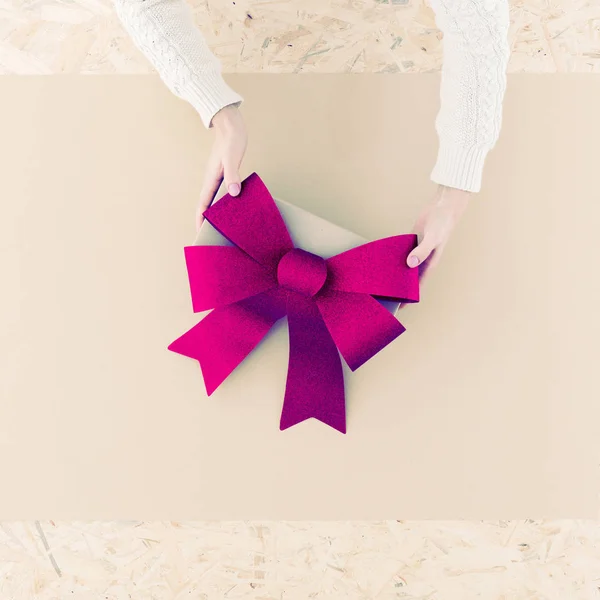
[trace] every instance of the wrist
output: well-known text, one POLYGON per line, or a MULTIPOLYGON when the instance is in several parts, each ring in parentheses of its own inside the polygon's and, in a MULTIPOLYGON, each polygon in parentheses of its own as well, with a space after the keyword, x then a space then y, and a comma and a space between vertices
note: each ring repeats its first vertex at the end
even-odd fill
POLYGON ((439 184, 435 196, 435 204, 439 206, 449 206, 455 209, 461 210, 461 211, 465 209, 474 193, 470 191, 439 184))
POLYGON ((215 129, 222 131, 228 131, 239 125, 241 118, 241 112, 240 112, 237 104, 230 104, 220 109, 214 116, 212 120, 212 123, 215 129))

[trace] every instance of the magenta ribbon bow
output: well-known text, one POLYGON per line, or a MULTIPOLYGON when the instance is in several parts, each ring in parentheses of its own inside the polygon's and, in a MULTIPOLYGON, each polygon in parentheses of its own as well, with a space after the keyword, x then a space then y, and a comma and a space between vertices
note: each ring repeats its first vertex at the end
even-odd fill
POLYGON ((289 330, 289 362, 284 400, 280 423, 281 431, 313 417, 341 432, 346 433, 344 382, 340 353, 353 372, 406 330, 404 326, 374 297, 410 302, 419 302, 418 270, 406 266, 406 257, 418 242, 415 234, 398 235, 370 242, 327 259, 295 247, 272 196, 257 174, 253 173, 243 182, 241 195, 234 197, 226 194, 203 214, 207 221, 234 245, 230 246, 194 246, 184 247, 194 313, 214 309, 203 319, 169 346, 169 350, 199 360, 207 392, 210 396, 260 342, 277 320, 287 315, 289 330))

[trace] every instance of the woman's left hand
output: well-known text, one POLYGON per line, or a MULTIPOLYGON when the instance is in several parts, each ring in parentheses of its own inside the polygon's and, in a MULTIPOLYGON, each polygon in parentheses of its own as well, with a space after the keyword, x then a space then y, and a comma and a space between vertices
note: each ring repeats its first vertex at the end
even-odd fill
POLYGON ((424 208, 420 214, 411 232, 418 235, 419 242, 417 247, 407 256, 407 265, 412 268, 419 268, 419 276, 421 283, 426 272, 429 273, 439 262, 442 254, 454 228, 460 219, 473 193, 455 188, 439 185, 434 197, 424 208))

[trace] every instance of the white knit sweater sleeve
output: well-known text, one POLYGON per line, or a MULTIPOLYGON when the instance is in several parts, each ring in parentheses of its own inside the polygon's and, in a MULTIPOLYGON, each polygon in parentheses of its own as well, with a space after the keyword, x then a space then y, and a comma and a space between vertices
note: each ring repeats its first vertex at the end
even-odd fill
MULTIPOLYGON (((502 106, 506 85, 506 70, 509 56, 508 35, 509 17, 508 0, 430 0, 438 26, 443 33, 443 62, 440 92, 441 105, 435 124, 439 140, 437 159, 431 175, 433 182, 474 192, 480 191, 485 158, 498 139, 502 120, 502 106)), ((212 117, 227 104, 241 104, 243 98, 229 87, 222 78, 220 61, 211 53, 203 36, 194 23, 191 11, 185 0, 114 0, 119 18, 137 46, 147 58, 171 91, 194 106, 206 127, 212 127, 212 117)))
POLYGON ((177 96, 189 102, 197 111, 204 125, 208 128, 212 127, 212 118, 223 107, 233 104, 239 106, 243 101, 243 97, 229 87, 222 77, 220 62, 210 50, 203 35, 195 25, 190 7, 185 0, 114 0, 117 15, 136 46, 144 54, 168 88, 177 96))
POLYGON ((509 16, 508 0, 430 0, 436 18, 436 22, 443 35, 443 60, 440 95, 441 102, 435 125, 439 140, 437 160, 430 177, 436 183, 473 192, 480 192, 485 158, 498 139, 502 123, 502 108, 506 87, 506 73, 510 52, 508 40, 509 16))

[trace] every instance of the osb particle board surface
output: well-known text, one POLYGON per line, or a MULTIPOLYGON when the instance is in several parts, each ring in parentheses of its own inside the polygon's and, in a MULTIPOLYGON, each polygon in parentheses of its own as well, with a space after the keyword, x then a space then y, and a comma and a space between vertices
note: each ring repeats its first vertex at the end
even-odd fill
POLYGON ((0 599, 5 600, 138 600, 228 600, 233 599, 278 600, 598 600, 600 575, 600 524, 586 521, 529 521, 470 523, 458 522, 219 522, 50 522, 0 523, 0 599))
MULTIPOLYGON (((350 72, 427 72, 440 70, 442 58, 441 36, 436 27, 432 8, 422 0, 275 0, 267 2, 260 0, 191 0, 197 22, 227 72, 259 72, 282 73, 314 72, 325 73, 350 72)), ((0 5, 0 73, 24 74, 47 73, 137 73, 150 71, 148 63, 134 47, 117 20, 110 0, 4 0, 0 5)), ((600 0, 516 0, 511 3, 510 39, 512 50, 509 72, 600 72, 600 0)))
MULTIPOLYGON (((346 438, 312 420, 282 434, 277 427, 287 355, 285 339, 265 344, 214 398, 205 398, 197 364, 166 352, 166 344, 193 322, 181 249, 192 237, 194 207, 211 139, 190 107, 173 97, 154 77, 2 78, 2 198, 9 198, 2 221, 2 397, 0 421, 2 490, 0 512, 7 519, 49 518, 306 519, 597 517, 598 412, 595 349, 598 327, 598 289, 587 261, 598 255, 598 204, 590 199, 596 183, 599 79, 575 75, 545 77, 511 76, 502 138, 486 166, 485 188, 466 215, 419 304, 404 309, 405 336, 349 379, 349 433, 346 438)), ((433 129, 438 83, 434 77, 351 76, 235 75, 236 86, 260 100, 244 107, 251 137, 244 173, 258 171, 275 194, 369 238, 405 231, 434 189, 428 178, 438 145, 433 129), (287 106, 297 118, 273 121, 274 106, 287 106), (368 122, 353 115, 372 114, 368 122)))

